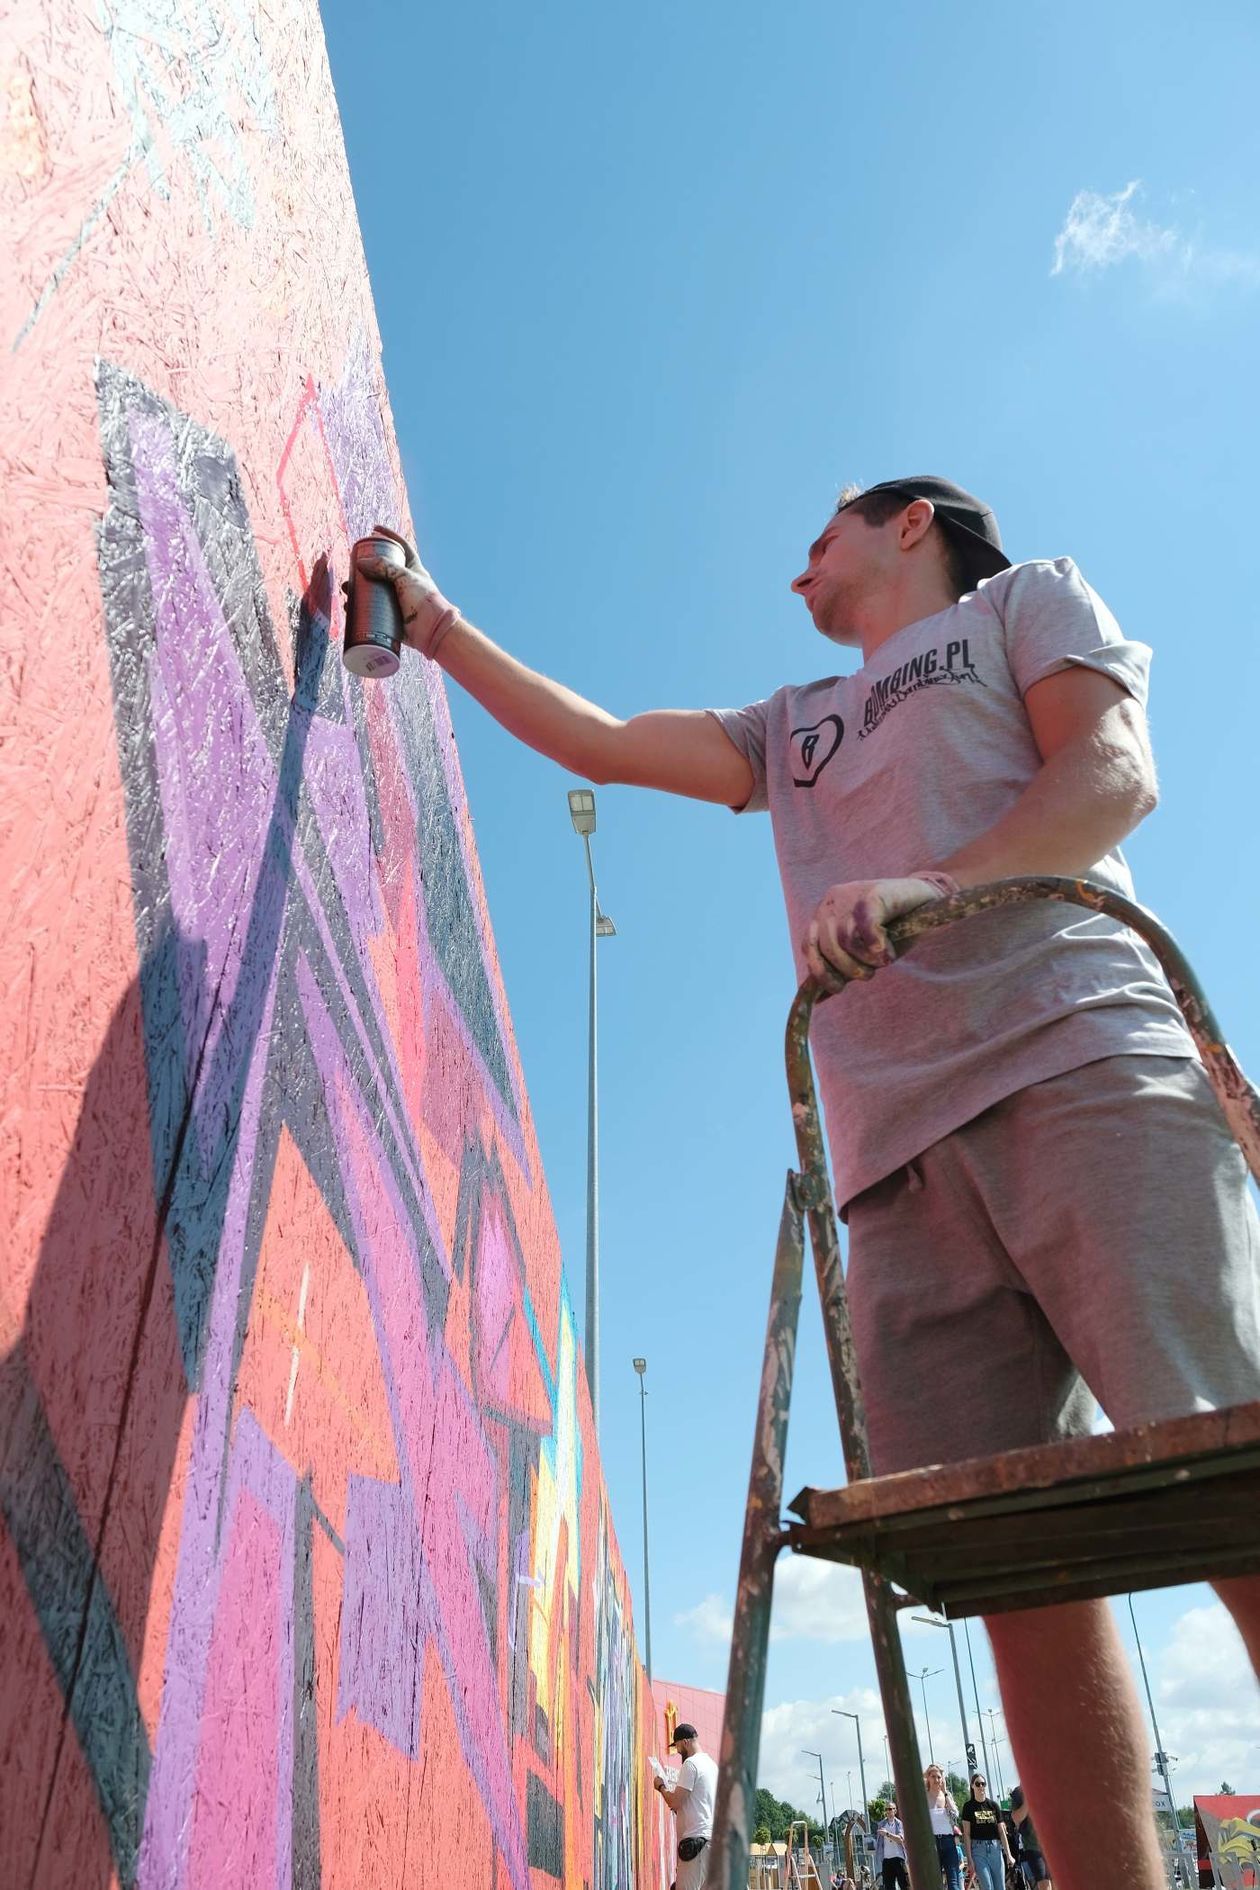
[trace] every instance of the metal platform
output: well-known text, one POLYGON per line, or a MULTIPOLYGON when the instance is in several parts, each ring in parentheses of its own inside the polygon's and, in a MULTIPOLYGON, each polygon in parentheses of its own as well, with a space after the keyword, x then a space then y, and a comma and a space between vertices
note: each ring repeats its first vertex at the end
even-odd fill
POLYGON ((798 1554, 850 1564, 877 1573, 913 1599, 957 1619, 1197 1580, 1260 1572, 1260 1402, 1128 1430, 855 1483, 835 1490, 804 1489, 789 1506, 802 1519, 786 1531, 785 1544, 798 1554))

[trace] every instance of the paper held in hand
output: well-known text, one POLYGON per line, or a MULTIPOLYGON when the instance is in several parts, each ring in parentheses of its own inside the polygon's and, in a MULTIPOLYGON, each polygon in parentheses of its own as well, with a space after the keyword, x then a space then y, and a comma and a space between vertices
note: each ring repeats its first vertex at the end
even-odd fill
POLYGON ((664 1767, 656 1757, 650 1755, 649 1764, 654 1775, 662 1780, 667 1787, 672 1789, 676 1782, 678 1774, 675 1769, 664 1767))

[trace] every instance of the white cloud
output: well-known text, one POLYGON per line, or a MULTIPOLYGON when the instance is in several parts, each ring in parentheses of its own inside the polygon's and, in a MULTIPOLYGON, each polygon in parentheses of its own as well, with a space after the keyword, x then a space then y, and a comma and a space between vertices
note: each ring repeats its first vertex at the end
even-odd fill
POLYGON ((1064 225, 1056 237, 1053 276, 1072 268, 1084 272, 1112 266, 1133 256, 1146 261, 1172 256, 1183 242, 1176 229, 1140 220, 1130 205, 1141 187, 1140 180, 1132 180, 1124 189, 1109 197, 1090 190, 1080 190, 1072 200, 1064 225))
POLYGON ((802 1700, 780 1703, 763 1714, 758 1783, 776 1795, 817 1816, 817 1761, 807 1756, 810 1752, 822 1752, 830 1814, 833 1780, 843 1809, 849 1802, 849 1776, 851 1772, 854 1805, 861 1799, 856 1730, 852 1721, 835 1715, 833 1708, 861 1715, 867 1790, 875 1795, 885 1778, 882 1706, 874 1688, 859 1687, 816 1701, 802 1700))
POLYGON ((781 1558, 776 1571, 771 1640, 804 1639, 830 1643, 860 1641, 867 1637, 868 1626, 860 1576, 855 1569, 820 1560, 793 1555, 781 1558))
POLYGON ((1181 1803, 1195 1793, 1210 1793, 1225 1779, 1241 1790, 1253 1790, 1260 1773, 1260 1697, 1240 1635, 1223 1606, 1216 1603, 1189 1609, 1176 1620, 1169 1643, 1158 1661, 1159 1673, 1154 1689, 1161 1738, 1178 1760, 1173 1773, 1174 1792, 1181 1803))
MULTIPOLYGON (((770 1637, 772 1641, 805 1640, 831 1644, 866 1641, 869 1632, 860 1576, 854 1568, 795 1555, 782 1556, 776 1568, 770 1637)), ((688 1629, 701 1643, 729 1643, 733 1617, 732 1603, 726 1597, 712 1592, 691 1608, 675 1614, 674 1624, 688 1629)), ((922 1632, 907 1617, 903 1617, 906 1632, 922 1632)))
POLYGON ((673 1618, 675 1625, 688 1628, 699 1642, 729 1644, 733 1623, 732 1604, 716 1593, 710 1593, 692 1608, 676 1613, 673 1618))
POLYGON ((1140 216, 1136 207, 1143 186, 1138 178, 1110 196, 1086 188, 1075 194, 1054 244, 1053 276, 1070 272, 1090 274, 1130 261, 1143 267, 1152 283, 1163 293, 1180 294, 1229 286, 1260 287, 1260 255, 1206 244, 1174 224, 1161 224, 1140 216))

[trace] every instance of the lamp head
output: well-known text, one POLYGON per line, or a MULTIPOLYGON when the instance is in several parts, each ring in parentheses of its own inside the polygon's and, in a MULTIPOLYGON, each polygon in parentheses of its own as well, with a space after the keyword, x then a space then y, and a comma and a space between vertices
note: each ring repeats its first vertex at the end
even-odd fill
POLYGON ((647 1362, 645 1358, 641 1357, 635 1357, 632 1361, 634 1371, 642 1378, 647 1368, 647 1362))
POLYGON ((589 789, 576 789, 568 791, 568 800, 573 827, 577 835, 585 837, 596 832, 596 809, 594 792, 589 789))

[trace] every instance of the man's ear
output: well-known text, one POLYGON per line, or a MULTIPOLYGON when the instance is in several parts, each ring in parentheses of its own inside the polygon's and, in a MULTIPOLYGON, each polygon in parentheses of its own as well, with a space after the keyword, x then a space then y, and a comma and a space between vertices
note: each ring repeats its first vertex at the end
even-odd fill
POLYGON ((914 499, 902 515, 899 537, 899 547, 903 550, 909 550, 923 539, 931 529, 935 514, 932 502, 924 499, 914 499))

